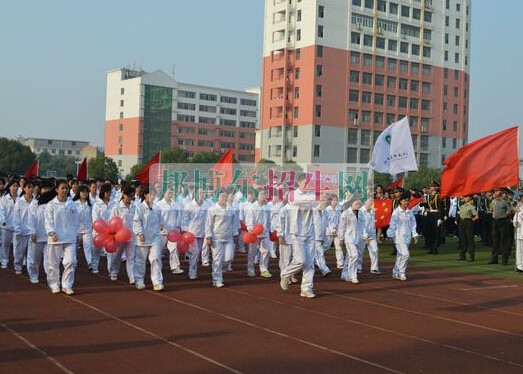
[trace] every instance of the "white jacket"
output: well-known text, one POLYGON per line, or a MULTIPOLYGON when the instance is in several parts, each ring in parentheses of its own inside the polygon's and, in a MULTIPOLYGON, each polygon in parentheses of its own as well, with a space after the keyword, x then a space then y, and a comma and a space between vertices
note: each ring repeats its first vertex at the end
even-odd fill
POLYGON ((514 227, 516 228, 516 239, 521 240, 523 240, 523 210, 521 210, 516 214, 514 215, 513 220, 514 227))
POLYGON ((365 224, 365 230, 366 234, 365 234, 363 239, 367 239, 368 238, 372 239, 376 239, 375 213, 374 209, 367 210, 364 205, 360 208, 359 213, 363 216, 365 224))
POLYGON ((30 206, 36 203, 36 200, 34 199, 29 203, 23 195, 16 200, 13 210, 13 217, 12 221, 14 230, 13 230, 16 235, 30 235, 29 225, 30 215, 30 206))
POLYGON ((128 229, 132 232, 133 230, 133 221, 136 207, 131 203, 129 209, 121 200, 119 203, 114 205, 110 213, 110 220, 114 217, 120 217, 123 221, 123 226, 128 229))
POLYGON ((92 218, 93 224, 96 220, 101 219, 107 222, 109 219, 110 214, 113 205, 112 205, 110 201, 109 204, 105 204, 99 197, 96 202, 92 208, 92 218))
POLYGON ((263 238, 268 237, 271 231, 271 213, 269 208, 265 205, 260 205, 257 201, 252 204, 250 208, 246 213, 246 219, 245 224, 250 232, 255 224, 260 224, 264 227, 264 231, 257 237, 263 238))
POLYGON ((141 243, 138 238, 136 244, 140 246, 149 246, 161 243, 160 226, 160 211, 157 209, 151 209, 144 200, 143 202, 136 206, 133 221, 133 231, 136 236, 144 235, 145 241, 141 243))
POLYGON ((42 205, 35 204, 31 204, 30 208, 30 212, 29 227, 30 235, 36 235, 36 241, 41 243, 42 242, 48 242, 48 237, 45 226, 45 220, 46 204, 42 205))
POLYGON ((293 191, 292 196, 289 196, 290 234, 298 236, 313 238, 315 236, 314 223, 314 216, 313 209, 317 204, 315 193, 308 193, 304 192, 299 189, 293 191))
POLYGON ((232 241, 234 233, 234 213, 230 207, 223 208, 218 204, 216 204, 208 210, 205 228, 205 238, 210 238, 214 241, 225 242, 232 241))
POLYGON ((353 210, 351 208, 347 208, 341 215, 339 225, 339 237, 347 243, 358 245, 360 241, 367 237, 366 234, 365 220, 362 214, 358 213, 357 217, 353 210))
POLYGON ((160 221, 161 231, 164 234, 168 233, 169 231, 174 230, 180 231, 182 224, 181 210, 179 204, 172 199, 169 204, 165 199, 161 199, 155 203, 154 208, 155 209, 159 210, 161 219, 160 221))
POLYGON ((392 238, 395 243, 404 244, 409 245, 412 239, 418 236, 416 229, 416 221, 414 215, 410 209, 404 210, 400 208, 402 207, 397 207, 393 212, 391 218, 389 227, 387 231, 387 237, 392 238))
POLYGON ((0 227, 7 230, 14 231, 13 218, 13 214, 15 202, 12 198, 8 192, 0 198, 0 227))
POLYGON ((77 232, 80 234, 90 233, 93 229, 92 210, 91 205, 90 207, 87 203, 83 203, 79 200, 75 200, 74 203, 78 213, 78 228, 77 232))
POLYGON ((194 200, 186 205, 183 214, 183 219, 182 230, 190 232, 197 238, 205 238, 205 229, 207 214, 207 212, 210 206, 208 202, 204 201, 201 206, 194 200))
POLYGON ((74 204, 70 199, 65 202, 60 202, 56 196, 55 198, 46 205, 45 216, 45 226, 46 232, 49 238, 48 244, 53 244, 76 243, 77 235, 78 213, 74 204), (54 233, 58 238, 57 242, 53 242, 50 237, 54 233))
POLYGON ((336 208, 334 208, 330 205, 325 208, 324 214, 328 217, 326 217, 327 221, 326 235, 329 236, 336 236, 338 231, 339 221, 341 214, 341 210, 336 208))

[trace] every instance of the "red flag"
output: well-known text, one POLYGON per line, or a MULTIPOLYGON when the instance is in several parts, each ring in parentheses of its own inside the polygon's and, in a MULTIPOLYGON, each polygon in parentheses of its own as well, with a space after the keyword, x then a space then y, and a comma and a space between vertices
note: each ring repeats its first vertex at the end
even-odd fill
POLYGON ((497 188, 518 185, 519 181, 518 130, 517 126, 477 140, 461 148, 447 158, 444 162, 446 166, 441 175, 441 197, 460 196, 483 192, 497 188))
POLYGON ((84 157, 83 161, 82 162, 79 167, 77 174, 77 180, 80 181, 86 181, 87 179, 87 157, 84 157))
POLYGON ((157 153, 157 154, 153 156, 141 170, 137 173, 136 172, 136 177, 144 187, 146 185, 150 182, 149 176, 151 167, 155 164, 159 164, 160 162, 160 152, 157 153))
POLYGON ((403 177, 400 177, 392 182, 392 184, 387 187, 386 190, 392 190, 396 188, 403 188, 403 177))
POLYGON ((410 198, 409 202, 408 209, 411 209, 422 202, 423 202, 423 198, 410 198))
POLYGON ((37 177, 38 175, 39 168, 38 165, 38 159, 36 159, 29 167, 26 172, 25 171, 24 177, 28 179, 33 177, 37 177))
POLYGON ((375 199, 374 204, 376 223, 376 228, 381 228, 389 226, 392 213, 393 201, 392 199, 375 199))
POLYGON ((220 186, 223 187, 229 186, 233 179, 233 149, 229 148, 227 151, 214 166, 211 170, 218 174, 221 178, 220 186))

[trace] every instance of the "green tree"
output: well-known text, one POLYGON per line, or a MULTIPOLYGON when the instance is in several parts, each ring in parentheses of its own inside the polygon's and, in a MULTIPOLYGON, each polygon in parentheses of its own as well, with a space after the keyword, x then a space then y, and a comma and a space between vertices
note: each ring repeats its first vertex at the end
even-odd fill
POLYGON ((192 163, 216 163, 221 157, 220 155, 212 152, 199 152, 194 155, 195 156, 191 159, 192 163))
POLYGON ((435 181, 439 183, 441 171, 441 169, 429 168, 424 166, 420 166, 417 172, 409 172, 405 180, 404 186, 406 189, 413 188, 420 188, 425 187, 429 185, 430 181, 435 181))
POLYGON ((29 147, 24 145, 17 141, 1 137, 0 140, 0 171, 7 174, 20 175, 24 174, 36 157, 29 147))
POLYGON ((110 158, 103 155, 98 155, 97 157, 89 160, 88 165, 88 175, 91 179, 95 178, 110 179, 114 181, 118 179, 119 175, 119 171, 117 166, 113 159, 110 158))
POLYGON ((170 148, 162 149, 161 152, 161 162, 164 163, 187 163, 188 159, 185 151, 182 149, 178 147, 173 147, 175 148, 170 148))
POLYGON ((71 175, 76 176, 77 172, 77 167, 76 160, 73 156, 57 155, 52 155, 46 152, 39 155, 39 174, 42 176, 54 175, 57 177, 66 177, 67 175, 71 175))
POLYGON ((129 174, 126 175, 125 179, 129 182, 130 182, 136 179, 136 173, 137 173, 142 169, 144 165, 142 164, 136 164, 131 167, 129 174))
POLYGON ((263 159, 261 159, 257 162, 260 164, 268 163, 271 164, 275 164, 275 162, 271 160, 262 158, 263 159))

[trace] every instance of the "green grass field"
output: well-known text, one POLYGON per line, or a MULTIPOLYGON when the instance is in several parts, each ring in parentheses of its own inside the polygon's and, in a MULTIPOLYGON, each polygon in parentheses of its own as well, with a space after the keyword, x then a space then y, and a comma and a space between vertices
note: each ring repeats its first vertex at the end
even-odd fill
MULTIPOLYGON (((484 246, 480 241, 476 243, 476 247, 475 262, 458 261, 459 254, 457 238, 447 236, 445 244, 440 245, 438 255, 427 254, 425 248, 423 248, 424 240, 422 237, 417 245, 411 244, 410 249, 410 264, 416 264, 435 268, 452 270, 458 272, 472 273, 497 277, 523 280, 523 273, 517 273, 515 270, 514 248, 512 251, 509 261, 509 265, 505 266, 501 266, 501 255, 499 259, 500 264, 494 265, 488 265, 487 263, 490 259, 491 247, 484 246)), ((394 261, 394 256, 390 255, 392 251, 392 244, 383 242, 379 244, 380 254, 380 261, 394 261)))

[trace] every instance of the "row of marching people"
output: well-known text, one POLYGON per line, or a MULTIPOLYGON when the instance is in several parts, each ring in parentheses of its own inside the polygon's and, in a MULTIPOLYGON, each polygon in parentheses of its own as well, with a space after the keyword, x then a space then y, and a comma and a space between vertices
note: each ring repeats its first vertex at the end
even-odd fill
MULTIPOLYGON (((33 182, 27 181, 19 194, 19 184, 14 180, 10 181, 0 201, 0 223, 2 228, 1 265, 4 269, 8 267, 11 244, 14 252, 14 271, 20 275, 25 265, 32 283, 38 283, 41 260, 52 293, 64 292, 72 296, 78 248, 82 249, 89 268, 93 273, 99 273, 101 256, 106 255, 108 273, 111 280, 116 281, 124 258, 129 283, 140 289, 145 289, 146 261, 150 262, 150 278, 155 291, 163 291, 162 254, 167 247, 171 272, 181 274, 179 255, 188 252, 188 277, 193 280, 198 279, 198 264, 207 265, 212 258, 212 285, 219 288, 224 286, 223 272, 231 270, 235 252, 247 252, 247 277, 256 277, 255 265, 258 261, 260 277, 270 278, 269 261, 276 256, 276 247, 279 251, 280 285, 286 291, 290 284, 297 282, 296 275, 302 272, 301 297, 314 298, 313 278, 316 265, 325 277, 331 272, 325 261, 325 254, 334 242, 337 267, 342 269, 342 280, 359 284, 358 273, 362 271, 363 251, 367 247, 371 263, 369 272, 380 275, 374 213, 371 199, 362 204, 359 200, 338 202, 336 195, 322 195, 320 199, 305 190, 306 174, 298 175, 298 187, 268 202, 265 189, 258 189, 245 198, 239 193, 219 193, 215 199, 202 195, 194 197, 190 194, 175 196, 171 193, 155 193, 147 187, 133 187, 124 183, 118 191, 109 182, 98 187, 93 183, 77 186, 72 194, 68 182, 60 180, 53 184, 46 180, 39 183, 36 196, 33 182), (60 281, 60 261, 64 269, 60 281)), ((398 248, 398 256, 393 271, 393 278, 405 280, 409 243, 412 238, 417 238, 415 220, 408 208, 408 196, 404 195, 399 207, 394 211, 388 233, 398 248)))

